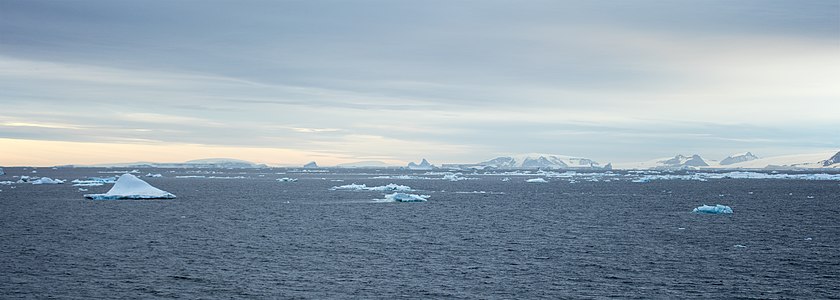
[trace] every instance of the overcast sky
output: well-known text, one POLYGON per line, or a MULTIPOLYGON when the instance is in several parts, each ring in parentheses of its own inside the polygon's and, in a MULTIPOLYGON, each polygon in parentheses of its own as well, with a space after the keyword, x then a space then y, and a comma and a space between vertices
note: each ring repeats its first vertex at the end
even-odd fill
POLYGON ((719 159, 735 152, 751 151, 761 156, 840 150, 840 1, 200 1, 64 1, 0 0, 0 165, 41 165, 141 161, 171 161, 224 156, 272 164, 318 161, 321 165, 374 159, 396 164, 425 157, 434 162, 475 162, 508 153, 537 152, 589 157, 603 163, 646 160, 683 153, 719 159))

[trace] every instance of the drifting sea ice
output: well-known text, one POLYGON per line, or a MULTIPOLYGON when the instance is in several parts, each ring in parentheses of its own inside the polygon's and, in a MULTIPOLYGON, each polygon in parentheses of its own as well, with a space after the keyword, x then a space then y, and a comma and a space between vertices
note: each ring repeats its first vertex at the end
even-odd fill
POLYGON ((102 178, 98 177, 91 177, 84 180, 78 179, 71 181, 73 183, 73 186, 102 186, 100 185, 115 183, 118 177, 106 177, 102 178))
POLYGON ((382 186, 368 187, 364 184, 354 184, 349 185, 335 186, 330 189, 333 190, 346 190, 359 191, 363 190, 372 191, 390 191, 407 192, 414 190, 408 186, 391 183, 387 185, 382 186))
POLYGON ((41 178, 40 178, 31 182, 33 185, 50 184, 63 184, 64 182, 64 180, 54 179, 52 179, 48 177, 43 177, 41 178))
POLYGON ((529 179, 525 180, 525 182, 530 183, 547 183, 548 181, 543 178, 532 178, 534 179, 529 179))
POLYGON ((396 192, 396 193, 385 195, 384 200, 377 200, 383 202, 425 202, 431 195, 423 195, 411 194, 396 192))
POLYGON ((83 196, 86 198, 96 200, 108 200, 131 199, 171 199, 175 198, 175 195, 165 191, 156 188, 133 175, 127 173, 119 177, 119 178, 111 189, 106 194, 87 194, 83 196))
POLYGON ((155 174, 149 173, 144 176, 148 177, 157 178, 163 177, 162 174, 155 174))
POLYGON ((282 182, 296 182, 299 180, 295 178, 291 178, 286 177, 282 178, 276 179, 277 181, 282 182))
POLYGON ((717 214, 732 214, 733 212, 731 208, 731 207, 723 205, 718 204, 714 206, 704 205, 703 205, 694 209, 693 211, 694 213, 717 214))

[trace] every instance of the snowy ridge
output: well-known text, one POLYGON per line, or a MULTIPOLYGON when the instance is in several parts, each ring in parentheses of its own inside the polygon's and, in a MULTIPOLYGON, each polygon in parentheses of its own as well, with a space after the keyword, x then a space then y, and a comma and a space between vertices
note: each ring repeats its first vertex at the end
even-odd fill
POLYGON ((560 155, 533 153, 497 157, 493 159, 478 163, 478 165, 502 169, 561 169, 572 168, 595 169, 602 169, 599 163, 593 160, 586 158, 560 155))

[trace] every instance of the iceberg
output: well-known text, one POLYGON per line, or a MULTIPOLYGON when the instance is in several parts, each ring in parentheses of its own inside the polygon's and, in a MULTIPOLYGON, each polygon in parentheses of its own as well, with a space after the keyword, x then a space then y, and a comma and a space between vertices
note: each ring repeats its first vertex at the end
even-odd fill
POLYGON ((149 173, 145 175, 146 177, 157 178, 163 177, 162 174, 155 174, 149 173))
POLYGON ((391 183, 387 185, 381 186, 372 187, 368 187, 364 184, 354 184, 331 187, 331 190, 349 190, 360 191, 364 190, 371 191, 390 191, 407 192, 414 190, 408 186, 391 183))
POLYGON ((278 181, 283 182, 295 182, 299 179, 293 178, 284 177, 284 178, 275 179, 278 181))
POLYGON ((319 168, 319 167, 315 161, 311 161, 303 166, 303 168, 307 169, 312 168, 319 168))
POLYGON ((48 177, 43 177, 41 178, 40 178, 31 182, 33 185, 50 184, 62 184, 65 182, 62 180, 56 179, 52 179, 48 177))
POLYGON ((430 163, 424 158, 423 158, 420 164, 414 163, 416 162, 411 162, 407 165, 407 169, 412 170, 431 170, 435 168, 435 166, 430 163))
POLYGON ((119 178, 111 189, 106 194, 85 194, 84 197, 89 199, 98 200, 109 200, 132 199, 174 199, 176 196, 170 193, 156 188, 150 185, 146 182, 131 174, 127 173, 119 177, 119 178))
POLYGON ((528 179, 524 182, 531 183, 545 183, 549 182, 547 181, 543 178, 535 178, 531 179, 528 179))
POLYGON ((71 181, 73 183, 73 186, 101 186, 107 184, 115 183, 117 179, 116 177, 106 177, 102 178, 98 177, 91 177, 85 180, 78 179, 71 181))
POLYGON ((423 195, 411 194, 396 192, 396 193, 385 195, 385 202, 425 202, 431 195, 423 195))
POLYGON ((733 210, 728 206, 718 204, 714 206, 704 205, 703 205, 694 209, 693 211, 694 213, 717 214, 732 214, 733 210))

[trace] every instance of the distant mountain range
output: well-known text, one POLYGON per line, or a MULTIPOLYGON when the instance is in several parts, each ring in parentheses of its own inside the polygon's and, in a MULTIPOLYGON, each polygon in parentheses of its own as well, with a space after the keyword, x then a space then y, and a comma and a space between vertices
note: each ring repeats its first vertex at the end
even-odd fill
POLYGON ((224 158, 210 158, 208 159, 204 159, 192 160, 181 163, 169 163, 147 162, 120 163, 88 165, 74 165, 74 167, 108 167, 131 168, 213 168, 265 168, 269 166, 262 164, 258 164, 243 160, 224 158))
MULTIPOLYGON (((644 169, 661 170, 700 169, 840 169, 840 152, 826 152, 766 157, 760 157, 750 152, 734 154, 719 161, 704 158, 697 154, 689 155, 680 155, 641 162, 608 164, 603 165, 592 159, 581 157, 551 154, 532 153, 502 156, 476 163, 454 164, 443 164, 440 168, 449 169, 562 169, 577 170, 644 169)), ((244 160, 225 158, 211 158, 207 159, 192 160, 180 163, 139 162, 89 165, 76 165, 73 167, 165 168, 268 168, 266 164, 258 164, 244 160)), ((341 168, 398 168, 380 161, 359 161, 361 162, 346 163, 335 166, 341 168)), ((413 170, 431 170, 439 168, 423 158, 420 163, 411 162, 403 168, 413 170)), ((304 168, 319 168, 315 161, 305 164, 304 168)), ((290 165, 281 167, 295 167, 290 165)))
POLYGON ((663 158, 644 162, 616 164, 617 168, 622 169, 659 169, 663 170, 686 169, 803 169, 826 168, 840 168, 840 152, 826 152, 807 154, 787 155, 761 158, 749 152, 730 155, 720 161, 705 159, 696 154, 691 156, 679 155, 669 158, 663 158))

